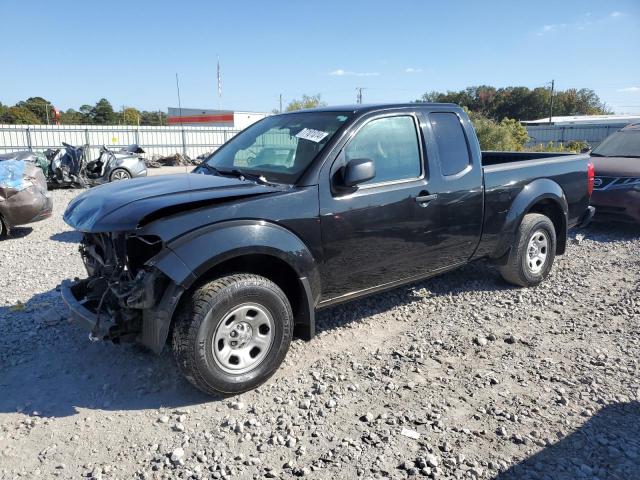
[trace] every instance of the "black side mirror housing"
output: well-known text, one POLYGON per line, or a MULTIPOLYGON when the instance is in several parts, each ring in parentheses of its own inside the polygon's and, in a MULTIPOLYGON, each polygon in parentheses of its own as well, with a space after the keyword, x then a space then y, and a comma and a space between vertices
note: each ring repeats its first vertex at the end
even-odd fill
POLYGON ((591 147, 583 147, 580 152, 581 153, 587 153, 591 151, 591 147))
POLYGON ((349 187, 353 187, 370 180, 375 177, 375 166, 373 160, 364 158, 360 159, 351 159, 344 168, 343 181, 344 186, 349 187))

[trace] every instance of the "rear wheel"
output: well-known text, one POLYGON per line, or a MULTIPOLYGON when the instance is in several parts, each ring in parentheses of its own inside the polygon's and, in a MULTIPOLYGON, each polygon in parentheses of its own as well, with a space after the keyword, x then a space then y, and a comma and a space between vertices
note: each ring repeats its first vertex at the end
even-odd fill
POLYGON ((0 217, 0 238, 6 237, 8 233, 8 229, 6 226, 2 217, 1 215, 0 217))
POLYGON ((525 287, 537 285, 548 276, 554 262, 556 247, 556 233, 552 221, 547 217, 541 214, 532 213, 525 215, 516 234, 507 263, 499 268, 504 279, 513 284, 525 287))
POLYGON ((197 288, 182 306, 177 316, 173 336, 173 350, 178 367, 186 378, 199 389, 209 394, 236 394, 255 388, 269 378, 285 358, 293 333, 293 316, 290 304, 285 294, 276 284, 261 276, 249 274, 234 274, 211 281, 197 288))
POLYGON ((120 168, 117 169, 113 170, 111 174, 110 175, 110 180, 111 182, 130 179, 131 175, 127 170, 120 168))

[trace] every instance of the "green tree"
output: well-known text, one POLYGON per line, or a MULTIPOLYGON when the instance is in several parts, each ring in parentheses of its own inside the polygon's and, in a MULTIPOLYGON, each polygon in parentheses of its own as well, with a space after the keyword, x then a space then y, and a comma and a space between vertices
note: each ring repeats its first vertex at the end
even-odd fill
POLYGON ((123 123, 126 125, 138 125, 140 122, 140 112, 136 109, 132 107, 127 107, 122 111, 123 123))
POLYGON ((286 111, 293 111, 302 109, 306 109, 315 108, 328 105, 323 100, 322 102, 320 93, 312 96, 303 95, 301 100, 294 100, 289 103, 286 108, 286 111))
POLYGON ((526 142, 529 138, 525 127, 515 120, 506 118, 499 122, 493 120, 484 116, 480 113, 472 112, 466 109, 469 115, 475 129, 482 150, 522 151, 526 142))
POLYGON ((52 104, 47 100, 41 97, 31 97, 26 100, 18 102, 15 106, 20 108, 24 108, 30 111, 39 119, 39 123, 46 123, 51 117, 51 112, 52 104))
POLYGON ((88 123, 89 118, 81 112, 77 111, 72 108, 68 108, 70 109, 61 112, 61 124, 72 125, 80 125, 88 123))
MULTIPOLYGON (((458 104, 492 119, 499 121, 505 118, 520 120, 530 120, 543 118, 549 115, 551 99, 549 88, 539 87, 532 89, 526 87, 512 86, 497 89, 490 86, 482 85, 467 88, 459 91, 438 92, 434 91, 425 93, 417 102, 448 102, 458 104)), ((554 92, 554 115, 582 115, 611 113, 607 107, 592 90, 583 88, 579 90, 571 89, 554 92)))
POLYGON ((38 117, 32 112, 28 108, 14 106, 3 109, 0 113, 0 124, 40 124, 42 123, 38 117))
MULTIPOLYGON (((98 125, 112 125, 117 123, 117 114, 115 113, 111 104, 106 98, 101 98, 91 110, 90 114, 91 118, 91 123, 98 125)), ((82 106, 81 109, 82 112, 82 106)))
POLYGON ((160 126, 167 125, 167 117, 166 113, 159 111, 141 111, 140 114, 140 124, 143 125, 156 126, 160 126))

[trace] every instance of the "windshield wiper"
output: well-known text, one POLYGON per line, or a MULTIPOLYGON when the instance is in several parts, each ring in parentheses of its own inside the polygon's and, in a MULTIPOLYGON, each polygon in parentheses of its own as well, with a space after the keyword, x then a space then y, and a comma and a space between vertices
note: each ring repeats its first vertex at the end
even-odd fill
POLYGON ((205 162, 203 162, 199 165, 205 168, 207 170, 215 175, 219 174, 219 171, 214 167, 205 162))
POLYGON ((604 157, 606 156, 598 153, 594 153, 592 152, 591 151, 590 156, 600 157, 604 157))
POLYGON ((255 174, 242 171, 238 169, 216 169, 217 173, 221 175, 228 175, 237 177, 241 179, 247 179, 255 181, 261 183, 267 184, 269 183, 266 178, 262 175, 255 174))

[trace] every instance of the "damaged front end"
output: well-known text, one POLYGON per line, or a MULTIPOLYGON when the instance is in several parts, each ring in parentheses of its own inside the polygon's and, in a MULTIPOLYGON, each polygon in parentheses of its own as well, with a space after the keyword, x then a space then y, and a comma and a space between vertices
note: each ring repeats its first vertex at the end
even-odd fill
POLYGON ((152 261, 163 249, 163 242, 158 237, 119 232, 115 233, 84 233, 79 249, 89 276, 85 279, 64 282, 61 287, 62 295, 74 318, 89 328, 91 340, 110 340, 117 343, 124 341, 139 341, 155 351, 161 351, 173 311, 182 292, 167 276, 154 266, 152 261))

